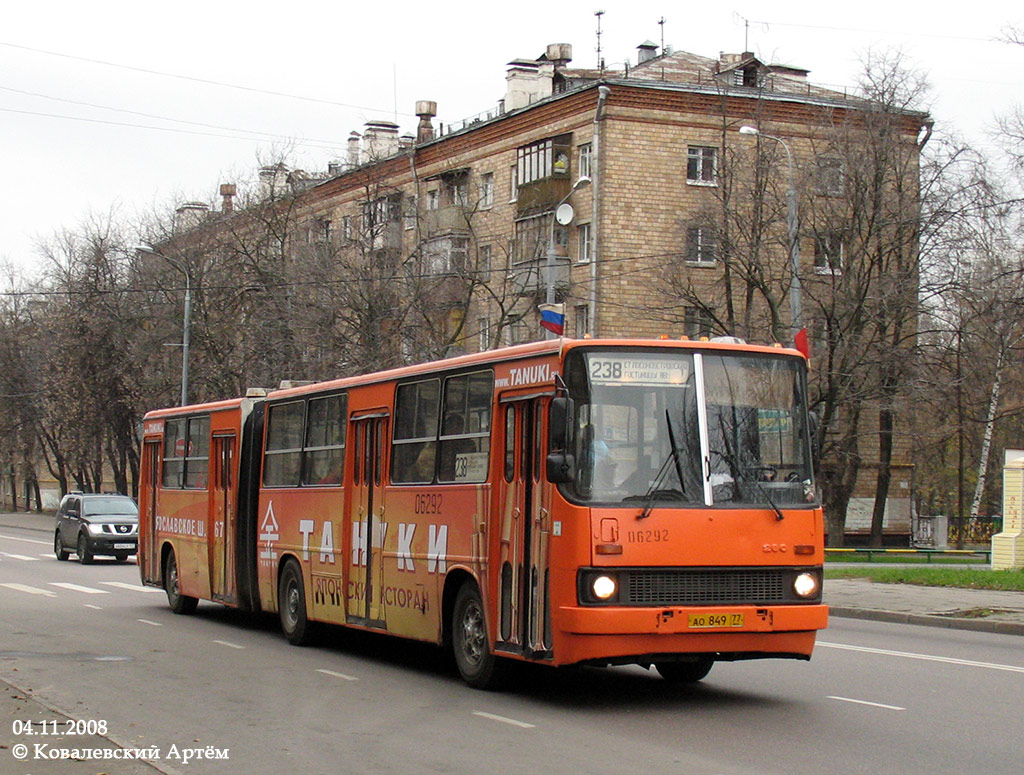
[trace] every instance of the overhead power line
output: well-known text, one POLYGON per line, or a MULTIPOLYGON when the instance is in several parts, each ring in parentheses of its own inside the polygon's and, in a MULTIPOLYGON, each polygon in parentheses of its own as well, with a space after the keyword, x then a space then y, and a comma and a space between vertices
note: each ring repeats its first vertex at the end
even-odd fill
POLYGON ((384 109, 364 106, 261 88, 162 71, 79 56, 0 41, 0 46, 50 56, 152 75, 252 93, 362 111, 387 114, 398 113, 403 116, 414 117, 414 114, 397 112, 391 109, 384 109))

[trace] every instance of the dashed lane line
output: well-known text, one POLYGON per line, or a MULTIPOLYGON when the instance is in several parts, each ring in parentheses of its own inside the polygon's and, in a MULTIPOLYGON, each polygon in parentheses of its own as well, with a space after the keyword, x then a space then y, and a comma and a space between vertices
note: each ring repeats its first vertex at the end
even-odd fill
POLYGON ((100 581, 99 584, 132 591, 147 593, 164 594, 163 590, 150 587, 146 587, 136 584, 114 581, 100 581))
POLYGON ((68 582, 49 582, 50 585, 69 590, 89 594, 110 594, 108 591, 80 585, 68 582))
POLYGON ((826 642, 818 642, 815 646, 888 656, 958 665, 1013 672, 1024 673, 1024 666, 1018 666, 1001 664, 915 653, 826 642))
POLYGON ((473 715, 499 722, 526 729, 531 728, 535 728, 535 725, 498 715, 477 711, 473 711, 473 715))
POLYGON ((214 639, 213 642, 217 644, 235 649, 242 650, 246 648, 245 646, 237 644, 227 641, 214 639))
POLYGON ((907 708, 862 700, 838 696, 829 696, 826 698, 834 700, 878 708, 897 711, 903 711, 907 708))
POLYGON ((39 561, 38 557, 31 556, 5 552, 0 552, 0 556, 7 558, 15 559, 23 561, 39 561))
POLYGON ((360 680, 357 677, 349 675, 326 669, 317 669, 316 672, 335 677, 343 680, 350 681, 356 681, 360 680))
POLYGON ((42 589, 19 583, 9 582, 11 583, 0 583, 1 586, 14 590, 30 594, 47 596, 48 597, 57 597, 57 593, 46 589, 42 589))

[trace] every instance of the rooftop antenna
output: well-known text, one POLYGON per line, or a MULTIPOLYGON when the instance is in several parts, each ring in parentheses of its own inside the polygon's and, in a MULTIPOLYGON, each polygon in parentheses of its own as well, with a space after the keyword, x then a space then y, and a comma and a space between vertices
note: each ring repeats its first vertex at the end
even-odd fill
POLYGON ((664 56, 666 52, 665 47, 664 29, 666 21, 664 17, 661 17, 658 22, 661 30, 661 55, 664 56))
POLYGON ((602 17, 605 12, 603 10, 599 10, 594 13, 597 18, 597 28, 596 32, 597 42, 596 50, 597 54, 598 69, 603 73, 604 69, 604 61, 602 57, 601 38, 602 34, 601 25, 602 17))

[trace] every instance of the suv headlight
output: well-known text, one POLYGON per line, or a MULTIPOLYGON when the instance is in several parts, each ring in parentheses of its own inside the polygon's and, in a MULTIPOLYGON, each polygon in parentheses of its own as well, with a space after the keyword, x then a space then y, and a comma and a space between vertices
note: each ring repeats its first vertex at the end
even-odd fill
POLYGON ((103 534, 103 524, 94 524, 90 523, 85 526, 90 535, 98 536, 103 534))

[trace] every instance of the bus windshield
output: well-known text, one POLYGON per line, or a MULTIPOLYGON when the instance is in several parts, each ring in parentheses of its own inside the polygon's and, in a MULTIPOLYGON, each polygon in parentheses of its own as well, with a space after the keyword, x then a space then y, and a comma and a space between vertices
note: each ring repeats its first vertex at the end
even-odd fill
POLYGON ((814 505, 814 491, 803 374, 798 359, 760 354, 661 352, 588 351, 573 354, 566 368, 567 383, 575 408, 572 448, 576 463, 576 475, 565 491, 573 500, 602 505, 768 507, 814 505))

